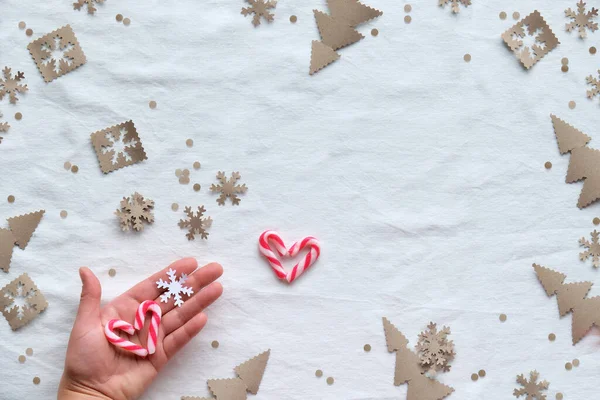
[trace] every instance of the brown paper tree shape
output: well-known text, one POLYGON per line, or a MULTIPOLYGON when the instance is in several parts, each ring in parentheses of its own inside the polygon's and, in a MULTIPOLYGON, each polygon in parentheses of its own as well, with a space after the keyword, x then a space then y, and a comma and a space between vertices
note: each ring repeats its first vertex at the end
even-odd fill
POLYGON ((363 35, 344 22, 336 19, 322 12, 315 9, 313 11, 321 38, 323 43, 334 50, 337 50, 354 43, 364 38, 363 35))
POLYGON ((578 207, 583 208, 600 198, 600 151, 591 148, 587 147, 579 147, 572 150, 566 178, 566 183, 572 183, 584 180, 583 185, 578 202, 578 207))
POLYGON ((35 212, 10 218, 7 220, 11 231, 15 239, 14 243, 24 250, 32 236, 46 210, 40 210, 35 212))
POLYGON ((14 248, 14 244, 16 239, 10 230, 11 229, 0 229, 0 269, 7 273, 9 272, 10 264, 14 248))
POLYGON ((593 325, 600 326, 600 296, 589 298, 586 297, 593 284, 590 282, 563 283, 566 278, 566 275, 533 263, 533 267, 542 286, 549 297, 556 295, 559 311, 561 318, 572 311, 572 341, 573 345, 579 342, 589 331, 593 325))
POLYGON ((115 211, 123 231, 128 231, 131 229, 138 231, 142 231, 144 228, 144 222, 149 223, 149 224, 154 222, 154 216, 153 212, 154 204, 154 200, 146 199, 140 194, 136 192, 130 197, 123 197, 120 203, 120 208, 115 211))
POLYGON ((452 393, 454 389, 424 375, 422 370, 420 357, 408 348, 408 340, 388 319, 384 317, 383 322, 387 348, 389 352, 396 352, 396 361, 394 379, 394 385, 397 386, 404 384, 408 384, 407 396, 407 400, 440 400, 446 397, 452 393))
POLYGON ((570 7, 565 12, 566 17, 571 18, 572 22, 566 24, 565 28, 569 32, 573 31, 576 28, 578 28, 580 38, 585 38, 587 35, 586 28, 590 29, 592 32, 598 30, 598 23, 594 22, 593 23, 593 19, 598 16, 598 9, 593 8, 589 11, 585 13, 586 3, 581 0, 577 5, 577 12, 573 11, 570 7))
MULTIPOLYGON (((8 132, 10 126, 8 123, 4 122, 0 122, 0 133, 4 132, 8 132)), ((2 143, 3 138, 4 137, 0 136, 0 143, 2 143)), ((2 113, 0 111, 0 118, 2 117, 2 113)))
POLYGON ((85 6, 87 6, 87 10, 88 14, 92 14, 93 15, 97 10, 94 5, 94 3, 99 4, 103 4, 105 0, 77 0, 77 1, 73 3, 73 6, 74 10, 80 10, 85 6))
POLYGON ((579 244, 587 249, 579 254, 580 260, 583 261, 587 260, 588 258, 592 258, 592 263, 595 268, 600 267, 600 243, 598 242, 600 233, 595 230, 591 234, 592 242, 588 241, 585 237, 579 238, 579 244))
POLYGON ((585 146, 592 138, 582 132, 563 120, 552 114, 550 114, 554 129, 560 153, 564 154, 576 148, 585 146))
POLYGON ((235 183, 241 178, 240 172, 233 172, 228 180, 225 172, 219 172, 216 176, 220 183, 219 185, 212 184, 210 188, 211 192, 216 193, 220 193, 217 203, 222 206, 229 197, 233 205, 239 205, 241 200, 238 196, 238 194, 242 194, 246 192, 247 188, 245 184, 240 185, 235 183))
POLYGON ((275 8, 277 2, 273 0, 265 1, 267 0, 245 0, 251 5, 248 7, 242 8, 241 14, 245 16, 249 15, 254 14, 252 22, 256 28, 260 23, 260 18, 261 16, 269 23, 274 20, 274 14, 271 13, 270 10, 275 8))
MULTIPOLYGON (((222 379, 211 379, 207 381, 209 389, 213 396, 218 400, 247 400, 247 392, 257 395, 268 361, 270 354, 270 349, 248 360, 234 368, 238 378, 222 379)), ((183 396, 181 400, 212 400, 208 398, 204 398, 187 396, 183 396)))
POLYGON ((209 217, 205 218, 203 217, 206 210, 203 206, 199 206, 196 213, 193 212, 191 207, 187 206, 184 211, 188 219, 182 219, 179 221, 178 226, 183 229, 188 229, 186 236, 190 241, 195 239, 195 235, 199 234, 202 239, 207 239, 209 234, 206 230, 210 227, 212 223, 212 219, 209 217))
POLYGON ((382 15, 381 11, 365 5, 356 0, 327 0, 328 7, 332 17, 336 20, 341 21, 352 27, 362 24, 382 15))
POLYGON ((444 326, 439 332, 436 324, 431 321, 426 330, 420 333, 416 348, 422 367, 424 372, 434 376, 437 372, 441 371, 446 372, 450 371, 451 366, 449 364, 453 359, 455 355, 453 341, 448 340, 448 335, 451 333, 450 328, 444 326))
POLYGON ((311 75, 317 72, 332 63, 336 61, 340 58, 339 54, 334 51, 333 49, 319 41, 313 40, 312 44, 311 53, 311 59, 309 73, 311 75))
POLYGON ((547 396, 543 393, 547 390, 549 386, 549 382, 545 381, 538 382, 539 374, 536 370, 530 372, 530 380, 526 379, 523 374, 517 376, 517 382, 523 387, 514 389, 513 395, 518 398, 522 396, 526 396, 526 400, 546 400, 547 396))
POLYGON ((26 93, 28 89, 27 85, 23 85, 21 81, 25 78, 24 73, 19 71, 13 76, 11 72, 11 68, 5 67, 2 72, 4 77, 0 79, 0 100, 2 100, 7 94, 9 99, 10 103, 15 104, 19 101, 17 94, 21 94, 26 93))
POLYGON ((14 280, 0 290, 0 310, 13 330, 17 330, 30 322, 47 308, 48 304, 45 298, 34 283, 26 273, 14 280))
POLYGON ((445 7, 445 5, 449 4, 451 5, 451 9, 453 13, 459 13, 460 9, 460 4, 465 5, 463 6, 467 7, 472 4, 470 0, 439 0, 439 3, 438 1, 439 6, 445 7))

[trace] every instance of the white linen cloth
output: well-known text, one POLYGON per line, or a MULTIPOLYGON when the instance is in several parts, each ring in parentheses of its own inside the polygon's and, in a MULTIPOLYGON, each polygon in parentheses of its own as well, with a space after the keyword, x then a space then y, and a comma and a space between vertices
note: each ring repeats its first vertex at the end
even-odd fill
POLYGON ((394 356, 386 351, 381 318, 386 315, 415 345, 418 333, 431 321, 451 327, 457 354, 451 370, 439 379, 457 390, 449 399, 511 399, 516 375, 535 369, 550 383, 549 398, 562 391, 567 399, 594 398, 600 362, 598 333, 593 331, 576 346, 571 346, 571 317, 559 318, 556 301, 546 296, 531 267, 533 261, 568 274, 567 281, 596 281, 590 295, 600 294, 600 272, 578 258, 578 239, 594 230, 591 220, 600 213, 597 203, 581 211, 576 205, 581 185, 563 182, 570 157, 559 155, 549 114, 554 113, 595 138, 589 145, 598 148, 598 100, 587 101, 585 77, 596 72, 600 55, 590 56, 588 48, 599 43, 600 33, 590 33, 586 41, 564 31, 564 10, 576 1, 475 1, 456 16, 433 0, 412 2, 411 24, 404 23, 404 1, 370 0, 368 4, 385 12, 383 16, 358 28, 365 40, 340 50, 341 59, 312 77, 308 75, 311 41, 319 38, 312 9, 328 10, 324 0, 278 3, 274 23, 255 27, 240 12, 244 1, 106 1, 93 16, 72 9, 71 1, 0 0, 0 65, 24 72, 30 91, 15 105, 0 101, 0 109, 12 127, 0 147, 0 199, 15 195, 15 204, 0 201, 1 219, 44 208, 46 214, 24 252, 16 247, 9 274, 0 273, 1 287, 26 271, 48 298, 49 308, 29 325, 14 333, 0 320, 1 399, 53 398, 61 375, 66 343, 81 294, 77 269, 86 264, 101 278, 105 303, 178 257, 193 256, 202 264, 216 260, 224 266, 224 296, 208 310, 209 324, 164 370, 142 399, 177 399, 184 395, 208 396, 206 379, 234 377, 233 367, 270 347, 271 357, 256 399, 392 400, 405 398, 406 386, 393 386, 394 356), (278 281, 256 248, 260 232, 274 228, 289 242, 311 234, 322 240, 322 254, 315 266, 291 286, 278 281), (70 23, 87 57, 86 65, 46 85, 27 50, 29 41, 70 23), (525 16, 538 8, 562 44, 527 72, 501 41, 500 34, 514 24, 513 11, 525 16), (102 174, 89 137, 92 132, 133 119, 149 160, 106 175, 102 174), (156 201, 155 222, 140 234, 121 232, 114 211, 122 198, 136 191, 156 201), (219 207, 209 189, 219 171, 239 171, 249 188, 239 207, 219 207), (204 204, 214 221, 208 241, 188 241, 177 225, 185 207, 204 204), (174 174, 176 168, 191 169, 191 185, 180 185, 174 174), (22 366, 16 359, 30 346, 35 352, 22 366), (62 169, 65 160, 80 166, 78 175, 62 169), (578 357, 582 366, 566 372, 563 364, 578 357), (473 383, 469 375, 484 368, 488 376, 473 383), (23 20, 34 33, 30 38, 16 26, 23 20), (114 21, 118 13, 131 19, 130 27, 114 21), (561 57, 569 57, 569 73, 561 72, 561 57), (159 103, 155 111, 147 107, 150 99, 159 103), (194 160, 203 163, 200 171, 192 170, 194 160), (191 188, 196 181, 203 186, 199 194, 191 188), (465 53, 473 55, 470 64, 462 61, 465 53), (24 113, 21 122, 13 119, 16 111, 24 113), (218 350, 210 347, 212 339, 221 342, 218 350), (497 319, 502 312, 509 317, 504 324, 497 319), (546 338, 551 331, 558 337, 554 343, 546 338), (324 370, 323 379, 315 378, 316 369, 324 370), (567 108, 570 100, 578 102, 574 111, 567 108), (367 354, 362 349, 366 342, 374 348, 367 354), (110 268, 118 270, 114 279, 107 275, 110 268), (175 201, 181 211, 170 210, 175 201))

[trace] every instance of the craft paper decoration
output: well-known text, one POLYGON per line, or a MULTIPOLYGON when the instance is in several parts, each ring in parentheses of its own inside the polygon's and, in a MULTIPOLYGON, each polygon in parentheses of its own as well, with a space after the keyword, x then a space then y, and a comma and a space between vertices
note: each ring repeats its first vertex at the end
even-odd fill
POLYGON ((132 120, 95 132, 91 134, 91 140, 97 155, 101 169, 105 174, 127 166, 129 166, 147 159, 147 157, 134 124, 132 120))
POLYGON ((207 382, 209 389, 214 396, 219 400, 247 400, 246 386, 242 380, 238 378, 232 378, 230 379, 216 379, 208 380, 207 382))
POLYGON ((86 63, 86 58, 70 25, 66 25, 32 42, 28 45, 28 49, 45 81, 49 82, 72 71, 86 63))
POLYGON ((579 240, 579 245, 588 249, 579 254, 580 260, 583 261, 587 260, 588 258, 592 258, 592 263, 595 268, 600 267, 600 244, 598 241, 600 233, 595 230, 591 233, 592 243, 583 237, 579 240))
POLYGON ((574 183, 585 178, 578 202, 578 207, 583 208, 600 198, 600 151, 586 147, 580 147, 572 150, 566 178, 566 183, 574 183))
POLYGON ((591 282, 581 282, 565 284, 562 282, 566 279, 566 275, 533 263, 533 267, 542 286, 549 297, 556 295, 559 309, 559 313, 561 317, 572 311, 572 341, 573 345, 579 342, 589 331, 593 325, 600 326, 600 296, 586 298, 587 294, 593 285, 591 282))
POLYGON ((428 330, 421 332, 416 347, 417 353, 419 357, 423 372, 435 375, 438 371, 449 372, 451 367, 449 364, 453 359, 455 355, 453 342, 446 337, 451 333, 450 328, 444 326, 439 332, 435 323, 431 322, 427 327, 428 330))
POLYGON ((529 69, 540 60, 560 43, 539 12, 536 10, 520 21, 505 32, 501 36, 504 41, 522 63, 525 68, 529 69), (523 40, 526 36, 535 37, 535 43, 531 47, 525 46, 523 40))
POLYGON ((234 369, 239 378, 244 382, 247 388, 247 391, 253 394, 257 394, 263 377, 270 354, 270 350, 268 350, 239 365, 234 369))
MULTIPOLYGON (((587 91, 586 94, 589 99, 592 99, 599 94, 600 94, 600 80, 599 80, 591 75, 589 75, 586 79, 586 83, 592 86, 592 89, 587 91)), ((600 68, 598 71, 599 75, 600 73, 600 68)))
POLYGON ((396 362, 394 380, 394 385, 399 386, 403 384, 408 384, 407 400, 440 400, 446 397, 454 391, 454 389, 422 374, 421 362, 417 354, 407 348, 408 341, 404 335, 392 324, 384 316, 383 320, 384 330, 386 334, 386 342, 389 352, 396 352, 396 362))
POLYGON ((3 70, 3 79, 0 79, 0 100, 2 100, 6 94, 8 96, 10 103, 15 104, 18 102, 17 93, 22 94, 28 91, 27 85, 20 84, 24 77, 24 73, 19 71, 13 76, 11 73, 11 68, 5 67, 3 70))
POLYGON ((453 13, 457 13, 461 10, 460 9, 459 5, 462 4, 466 7, 467 7, 472 4, 470 0, 439 0, 439 6, 445 7, 445 5, 449 4, 451 5, 451 9, 453 13))
POLYGON ((319 41, 312 41, 311 58, 309 73, 311 75, 317 72, 328 65, 339 59, 340 55, 337 53, 330 47, 326 45, 319 41))
POLYGON ((356 0, 327 0, 328 7, 333 18, 339 21, 341 21, 352 27, 355 27, 360 24, 380 16, 384 13, 383 12, 365 5, 356 0))
POLYGON ((587 35, 586 28, 590 29, 592 32, 598 30, 598 23, 594 22, 593 23, 593 19, 598 16, 598 10, 592 7, 591 11, 585 12, 586 3, 581 0, 577 5, 577 12, 573 11, 570 7, 565 12, 566 17, 570 18, 574 21, 567 23, 565 27, 568 32, 572 31, 576 28, 578 28, 580 38, 585 38, 587 35))
POLYGON ((161 278, 156 282, 158 289, 167 289, 166 293, 160 294, 160 301, 167 304, 169 300, 173 296, 175 306, 181 307, 184 302, 180 294, 184 294, 189 297, 193 295, 193 289, 183 285, 188 278, 187 274, 183 273, 181 274, 179 279, 176 278, 176 271, 170 268, 167 274, 169 278, 169 281, 165 281, 161 278))
POLYGON ((237 181, 242 177, 238 172, 234 172, 231 174, 231 178, 227 179, 225 172, 218 172, 217 179, 219 179, 220 183, 219 185, 212 184, 210 188, 211 192, 216 193, 220 193, 220 197, 216 200, 219 205, 224 205, 227 198, 229 198, 233 205, 239 205, 241 199, 236 195, 245 193, 247 190, 246 184, 240 185, 236 185, 237 181))
POLYGON ((552 114, 549 116, 551 117, 556 137, 560 153, 564 154, 576 148, 585 146, 591 139, 591 138, 568 123, 552 114))
POLYGON ((28 243, 46 210, 40 210, 35 212, 7 219, 10 228, 15 239, 14 243, 24 250, 28 243))
POLYGON ((76 10, 80 10, 84 7, 82 6, 87 6, 87 11, 88 13, 93 15, 97 10, 94 5, 94 3, 99 4, 103 4, 105 0, 77 0, 73 5, 74 9, 76 10))
POLYGON ((0 290, 0 310, 8 322, 12 330, 16 330, 29 323, 47 308, 48 304, 45 298, 34 283, 26 273, 24 273, 0 290), (20 301, 18 304, 17 299, 20 301))
POLYGON ((154 223, 153 207, 154 209, 154 200, 146 199, 140 194, 136 192, 130 197, 124 197, 120 204, 120 208, 115 211, 123 231, 128 231, 132 228, 137 231, 141 231, 145 228, 143 222, 150 223, 154 223))
POLYGON ((199 206, 195 214, 192 210, 190 206, 186 206, 184 211, 187 216, 186 220, 181 219, 178 224, 179 227, 183 229, 188 228, 188 232, 185 236, 190 240, 194 240, 196 234, 199 234, 202 239, 207 239, 209 234, 206 230, 212 225, 212 220, 210 217, 202 218, 206 210, 203 206, 199 206))
MULTIPOLYGON (((2 132, 6 132, 9 130, 10 126, 8 123, 4 122, 0 122, 0 133, 2 132)), ((3 137, 1 135, 0 137, 0 143, 2 143, 2 141, 3 137)), ((2 113, 0 111, 0 118, 2 117, 2 113)))
POLYGON ((528 381, 523 374, 517 376, 517 382, 524 387, 514 389, 513 395, 518 398, 522 396, 527 396, 525 400, 544 400, 547 398, 544 393, 549 386, 549 382, 545 381, 538 382, 539 373, 535 370, 530 372, 530 378, 528 381))
POLYGON ((343 22, 335 19, 328 15, 315 9, 313 11, 321 38, 323 43, 335 50, 342 48, 358 41, 364 38, 364 36, 354 29, 343 22))
POLYGON ((0 229, 0 267, 4 272, 8 273, 12 256, 14 245, 16 239, 12 233, 9 229, 0 229))
POLYGON ((260 18, 261 16, 269 23, 274 20, 274 14, 270 13, 269 9, 275 9, 277 1, 273 0, 268 1, 262 0, 246 0, 250 5, 250 7, 242 8, 241 14, 245 16, 252 14, 254 15, 252 22, 256 28, 260 23, 260 18))

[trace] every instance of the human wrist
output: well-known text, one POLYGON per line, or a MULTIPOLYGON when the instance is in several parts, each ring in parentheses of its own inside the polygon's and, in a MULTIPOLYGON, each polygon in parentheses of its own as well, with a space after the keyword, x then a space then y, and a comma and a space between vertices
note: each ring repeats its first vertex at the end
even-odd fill
POLYGON ((60 383, 57 395, 57 400, 112 400, 110 397, 106 396, 100 392, 80 384, 75 383, 68 380, 63 376, 60 383))

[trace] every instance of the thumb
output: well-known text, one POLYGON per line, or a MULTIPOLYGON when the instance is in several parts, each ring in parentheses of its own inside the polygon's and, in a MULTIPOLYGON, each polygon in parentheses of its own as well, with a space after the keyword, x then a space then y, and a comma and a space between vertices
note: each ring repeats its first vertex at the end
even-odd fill
POLYGON ((101 286, 98 279, 90 269, 86 267, 79 268, 80 277, 82 281, 82 289, 79 307, 78 316, 90 314, 98 315, 100 310, 101 292, 101 286))

